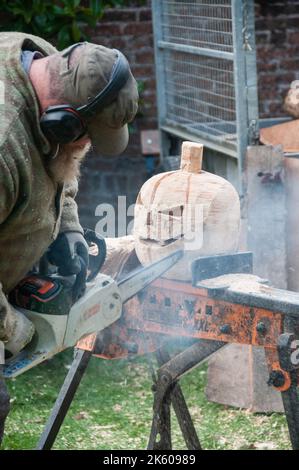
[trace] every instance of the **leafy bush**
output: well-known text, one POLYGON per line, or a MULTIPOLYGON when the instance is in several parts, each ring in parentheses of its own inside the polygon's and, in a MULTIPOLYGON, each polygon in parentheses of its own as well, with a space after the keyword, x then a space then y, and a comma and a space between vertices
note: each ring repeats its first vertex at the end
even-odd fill
MULTIPOLYGON (((36 35, 45 39, 54 41, 57 45, 58 49, 62 49, 76 42, 90 39, 86 31, 87 27, 94 28, 103 15, 105 10, 108 8, 120 6, 129 6, 133 2, 126 0, 91 0, 87 1, 75 0, 62 0, 58 1, 44 0, 0 0, 0 8, 2 20, 0 27, 0 31, 20 31, 36 35)), ((146 3, 142 0, 134 4, 143 4, 146 3)))

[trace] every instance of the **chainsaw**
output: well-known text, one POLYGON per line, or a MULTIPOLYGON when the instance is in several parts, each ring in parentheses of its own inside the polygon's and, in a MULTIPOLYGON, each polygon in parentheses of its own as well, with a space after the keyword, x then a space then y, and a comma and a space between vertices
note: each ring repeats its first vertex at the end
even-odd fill
POLYGON ((119 282, 106 275, 98 272, 105 259, 106 248, 104 240, 96 236, 93 232, 89 231, 85 236, 91 248, 94 252, 90 263, 91 267, 88 274, 85 291, 81 298, 74 302, 77 294, 73 292, 76 276, 63 277, 55 273, 48 275, 33 273, 23 279, 10 295, 10 302, 16 306, 35 325, 35 334, 30 344, 14 357, 7 359, 4 366, 4 377, 9 378, 15 377, 68 348, 75 346, 78 341, 88 335, 101 331, 116 321, 121 317, 123 304, 154 280, 158 278, 181 258, 183 252, 176 252, 151 265, 137 270, 119 282))

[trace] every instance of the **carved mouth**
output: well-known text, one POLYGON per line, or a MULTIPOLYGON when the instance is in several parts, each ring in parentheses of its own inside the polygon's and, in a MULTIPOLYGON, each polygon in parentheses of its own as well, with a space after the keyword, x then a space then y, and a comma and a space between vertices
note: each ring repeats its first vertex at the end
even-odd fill
POLYGON ((162 247, 171 245, 179 240, 183 239, 184 235, 185 234, 181 234, 180 236, 166 240, 157 240, 146 238, 140 237, 140 241, 145 242, 150 245, 157 245, 162 247))

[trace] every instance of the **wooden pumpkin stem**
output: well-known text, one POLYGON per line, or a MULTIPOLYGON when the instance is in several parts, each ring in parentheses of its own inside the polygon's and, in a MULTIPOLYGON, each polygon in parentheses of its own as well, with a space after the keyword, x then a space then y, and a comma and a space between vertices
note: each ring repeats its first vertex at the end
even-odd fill
POLYGON ((184 141, 182 145, 181 160, 180 169, 187 172, 194 173, 199 173, 202 168, 203 146, 202 144, 194 142, 184 141))

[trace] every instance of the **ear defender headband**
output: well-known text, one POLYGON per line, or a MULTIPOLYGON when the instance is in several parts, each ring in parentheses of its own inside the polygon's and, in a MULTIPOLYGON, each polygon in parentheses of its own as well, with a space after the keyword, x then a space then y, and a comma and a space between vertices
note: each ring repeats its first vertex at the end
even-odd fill
MULTIPOLYGON (((129 78, 129 66, 127 61, 123 54, 118 50, 114 49, 117 53, 117 58, 112 70, 110 80, 103 90, 87 103, 77 108, 67 104, 48 107, 41 116, 40 121, 40 126, 43 133, 50 141, 64 144, 76 141, 86 133, 86 120, 97 114, 103 109, 108 106, 116 99, 119 92, 123 87, 129 78)), ((71 46, 63 52, 63 56, 69 56, 74 49, 85 43, 79 43, 71 46)))

